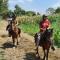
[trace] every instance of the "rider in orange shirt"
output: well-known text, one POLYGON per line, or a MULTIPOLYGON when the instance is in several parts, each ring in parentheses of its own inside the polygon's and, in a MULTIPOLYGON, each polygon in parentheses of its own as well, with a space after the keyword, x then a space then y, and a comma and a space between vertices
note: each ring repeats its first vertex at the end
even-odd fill
MULTIPOLYGON (((40 31, 41 35, 45 30, 50 28, 51 24, 47 17, 48 16, 43 15, 43 19, 42 20, 39 24, 40 31)), ((55 50, 53 41, 51 39, 51 47, 54 51, 55 50)))

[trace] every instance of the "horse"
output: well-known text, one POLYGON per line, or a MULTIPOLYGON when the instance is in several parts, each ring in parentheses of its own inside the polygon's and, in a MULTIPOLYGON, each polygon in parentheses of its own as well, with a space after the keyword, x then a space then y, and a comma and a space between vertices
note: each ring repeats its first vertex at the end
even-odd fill
POLYGON ((18 44, 18 37, 20 37, 21 31, 21 29, 16 27, 14 23, 10 24, 6 27, 7 32, 8 30, 9 36, 10 37, 12 37, 13 43, 14 46, 15 44, 15 38, 17 41, 17 46, 18 44))
MULTIPOLYGON (((45 60, 46 57, 46 60, 48 60, 48 53, 49 53, 49 50, 51 46, 51 39, 50 38, 52 37, 53 34, 53 29, 47 29, 42 33, 39 32, 35 34, 34 38, 35 38, 36 50, 37 51, 36 54, 38 54, 39 57, 38 48, 40 45, 43 48, 43 51, 44 51, 44 57, 43 57, 43 60, 45 60)), ((40 58, 40 57, 39 58, 40 58)))

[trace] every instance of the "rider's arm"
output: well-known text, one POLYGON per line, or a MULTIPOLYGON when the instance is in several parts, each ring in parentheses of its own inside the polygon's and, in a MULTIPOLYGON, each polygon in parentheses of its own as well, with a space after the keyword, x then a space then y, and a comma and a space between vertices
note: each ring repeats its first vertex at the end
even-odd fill
POLYGON ((18 21, 16 21, 16 25, 18 25, 18 21))
POLYGON ((48 28, 46 29, 50 29, 51 28, 51 24, 49 20, 48 23, 48 28))
POLYGON ((44 30, 43 31, 47 29, 41 28, 40 29, 40 30, 44 30))

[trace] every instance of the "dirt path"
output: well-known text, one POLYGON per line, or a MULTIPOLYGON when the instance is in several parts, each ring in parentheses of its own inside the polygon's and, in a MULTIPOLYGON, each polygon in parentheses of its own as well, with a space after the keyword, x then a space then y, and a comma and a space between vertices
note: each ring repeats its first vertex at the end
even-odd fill
MULTIPOLYGON (((5 21, 1 21, 0 24, 0 60, 37 60, 35 54, 35 50, 34 41, 33 37, 28 35, 29 34, 23 33, 21 33, 21 38, 19 38, 19 44, 17 48, 12 47, 12 42, 11 38, 8 38, 7 34, 8 36, 8 34, 5 29, 7 24, 7 22, 5 21)), ((60 50, 58 47, 55 52, 54 52, 50 50, 49 56, 49 60, 60 60, 60 50)), ((42 50, 43 49, 39 48, 39 52, 41 56, 43 55, 42 50)))

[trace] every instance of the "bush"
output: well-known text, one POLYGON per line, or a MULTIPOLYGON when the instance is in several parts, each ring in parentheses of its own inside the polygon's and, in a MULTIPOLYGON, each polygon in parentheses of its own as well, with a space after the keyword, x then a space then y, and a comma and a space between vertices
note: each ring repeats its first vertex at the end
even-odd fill
MULTIPOLYGON (((23 31, 33 36, 34 36, 35 33, 39 31, 39 24, 38 26, 40 19, 41 21, 41 16, 34 16, 30 17, 26 16, 23 16, 18 18, 19 24, 19 25, 23 31)), ((60 27, 59 29, 60 25, 60 21, 59 23, 60 19, 60 16, 58 15, 54 15, 52 16, 48 16, 48 17, 52 24, 52 26, 51 26, 54 30, 54 35, 53 33, 54 36, 55 44, 59 46, 60 46, 60 27)))

